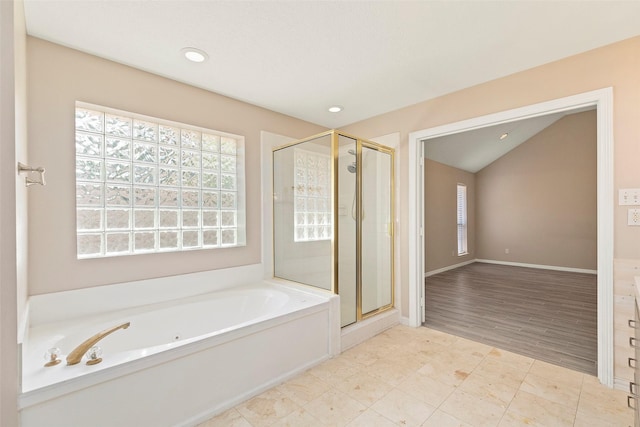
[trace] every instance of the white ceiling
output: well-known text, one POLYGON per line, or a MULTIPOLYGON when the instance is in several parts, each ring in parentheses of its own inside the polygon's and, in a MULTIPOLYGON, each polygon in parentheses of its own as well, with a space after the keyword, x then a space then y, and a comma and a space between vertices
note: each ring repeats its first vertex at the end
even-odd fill
POLYGON ((27 28, 29 34, 331 128, 336 128, 409 105, 640 34, 640 1, 313 1, 301 1, 51 0, 24 0, 27 28), (180 50, 185 47, 196 47, 208 52, 209 60, 202 64, 189 63, 181 57, 180 50), (343 105, 344 111, 336 114, 325 111, 332 104, 343 105))
POLYGON ((460 169, 475 173, 479 171, 521 144, 525 142, 566 115, 594 109, 596 106, 588 107, 530 118, 496 125, 465 132, 425 140, 424 157, 460 169), (509 135, 501 141, 500 136, 506 133, 509 135))

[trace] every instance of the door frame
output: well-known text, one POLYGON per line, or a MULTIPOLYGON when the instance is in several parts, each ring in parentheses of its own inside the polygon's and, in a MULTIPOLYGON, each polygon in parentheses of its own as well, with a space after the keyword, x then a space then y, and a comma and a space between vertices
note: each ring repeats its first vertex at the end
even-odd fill
POLYGON ((424 140, 539 116, 591 106, 595 106, 597 111, 597 308, 598 378, 602 384, 613 387, 614 381, 614 309, 613 286, 614 219, 613 154, 614 145, 613 132, 613 88, 609 87, 592 91, 456 122, 410 133, 408 142, 409 172, 408 184, 409 214, 408 234, 409 252, 408 260, 409 270, 409 325, 416 327, 422 325, 424 314, 424 279, 425 275, 424 256, 424 163, 423 154, 424 140))

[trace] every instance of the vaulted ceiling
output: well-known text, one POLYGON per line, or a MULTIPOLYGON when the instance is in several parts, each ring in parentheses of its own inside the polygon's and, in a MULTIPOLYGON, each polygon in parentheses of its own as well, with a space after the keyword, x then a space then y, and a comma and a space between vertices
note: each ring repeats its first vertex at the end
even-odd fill
POLYGON ((566 115, 595 109, 595 106, 591 106, 519 120, 481 128, 470 131, 452 134, 426 140, 424 147, 424 156, 432 160, 473 173, 477 172, 528 140, 566 115))

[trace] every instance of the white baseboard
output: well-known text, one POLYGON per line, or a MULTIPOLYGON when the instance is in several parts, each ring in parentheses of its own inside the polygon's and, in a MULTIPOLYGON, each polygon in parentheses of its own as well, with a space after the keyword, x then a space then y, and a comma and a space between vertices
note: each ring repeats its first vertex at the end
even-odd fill
POLYGON ((479 262, 493 264, 513 266, 531 268, 551 270, 560 271, 581 273, 590 274, 597 274, 597 270, 582 269, 569 267, 556 266, 533 264, 523 263, 492 260, 482 259, 477 259, 473 262, 479 262))
POLYGON ((614 383, 613 387, 614 389, 623 391, 627 392, 629 391, 629 387, 630 381, 627 379, 622 379, 618 377, 614 378, 614 383))
POLYGON ((411 326, 409 317, 403 316, 401 316, 400 319, 400 324, 404 325, 405 326, 411 326))
POLYGON ((597 270, 584 269, 568 267, 534 264, 504 261, 483 259, 475 259, 434 270, 425 273, 424 277, 427 277, 477 262, 501 265, 514 266, 520 267, 542 269, 560 271, 581 273, 590 274, 597 274, 597 270))
POLYGON ((452 265, 438 269, 430 271, 425 273, 425 278, 433 275, 438 274, 443 272, 461 267, 466 265, 471 264, 477 261, 476 259, 472 259, 474 260, 469 260, 464 262, 452 265))

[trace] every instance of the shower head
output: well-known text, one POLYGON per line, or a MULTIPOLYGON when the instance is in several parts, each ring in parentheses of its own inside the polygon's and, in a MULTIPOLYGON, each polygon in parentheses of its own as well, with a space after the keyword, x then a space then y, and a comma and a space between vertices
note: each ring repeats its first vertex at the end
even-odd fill
MULTIPOLYGON (((357 170, 356 162, 353 162, 347 166, 347 170, 351 173, 355 173, 357 170)), ((355 156, 357 155, 356 151, 353 149, 348 149, 348 154, 355 156)))

